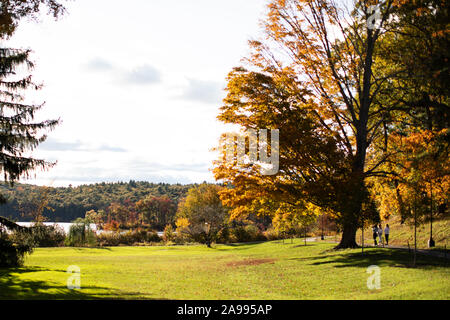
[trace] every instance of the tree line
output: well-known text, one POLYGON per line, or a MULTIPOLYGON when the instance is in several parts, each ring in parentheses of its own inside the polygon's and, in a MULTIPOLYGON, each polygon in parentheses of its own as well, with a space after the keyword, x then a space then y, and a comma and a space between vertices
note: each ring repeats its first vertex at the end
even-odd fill
POLYGON ((180 199, 184 198, 188 190, 195 185, 155 183, 131 180, 127 182, 107 183, 99 183, 74 187, 58 187, 38 186, 26 184, 4 184, 0 185, 0 192, 7 202, 0 207, 0 215, 15 221, 39 221, 70 222, 76 219, 85 217, 86 212, 93 210, 105 215, 105 219, 113 220, 123 223, 143 221, 151 223, 152 227, 156 229, 163 229, 167 223, 171 222, 180 199))
MULTIPOLYGON (((62 229, 55 226, 46 226, 40 223, 38 218, 30 228, 33 240, 37 246, 105 246, 128 245, 152 245, 163 241, 166 245, 175 244, 184 244, 189 242, 204 243, 209 247, 214 243, 226 243, 258 241, 292 238, 317 232, 320 227, 323 232, 337 231, 335 227, 322 212, 319 219, 316 212, 303 216, 292 216, 272 219, 253 213, 244 218, 230 219, 230 209, 222 204, 219 193, 226 188, 220 184, 203 183, 189 188, 185 197, 177 204, 166 195, 160 196, 150 195, 136 202, 126 201, 122 204, 115 202, 103 210, 90 210, 82 217, 75 219, 66 236, 62 229), (162 236, 155 231, 163 231, 162 236), (96 231, 91 227, 95 223, 96 231)), ((13 233, 13 237, 18 233, 13 233)))

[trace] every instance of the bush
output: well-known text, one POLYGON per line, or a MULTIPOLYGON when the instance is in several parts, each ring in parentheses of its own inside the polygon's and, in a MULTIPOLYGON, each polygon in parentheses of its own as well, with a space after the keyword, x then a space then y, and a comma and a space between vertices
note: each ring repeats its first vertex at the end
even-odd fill
POLYGON ((175 238, 174 238, 173 242, 178 245, 182 245, 190 241, 188 237, 184 235, 175 234, 175 238))
POLYGON ((111 231, 105 231, 98 234, 97 235, 97 242, 99 246, 117 246, 119 245, 121 240, 120 237, 120 233, 111 231))
POLYGON ((269 240, 269 241, 281 239, 281 235, 279 233, 275 228, 271 227, 265 231, 264 234, 267 240, 269 240))
POLYGON ((257 226, 253 225, 247 225, 245 228, 246 231, 249 236, 251 242, 252 241, 266 241, 267 239, 260 229, 257 226))
POLYGON ((26 254, 32 253, 34 246, 34 242, 32 237, 29 232, 20 231, 16 231, 9 235, 1 230, 0 231, 0 267, 18 267, 23 265, 24 258, 26 254))
POLYGON ((180 217, 175 221, 176 228, 175 232, 176 232, 175 236, 175 240, 174 240, 176 244, 183 244, 190 241, 189 226, 190 224, 188 219, 186 218, 180 217))
POLYGON ((131 245, 135 245, 141 243, 146 243, 159 242, 162 240, 157 233, 152 231, 139 230, 131 231, 124 232, 117 232, 109 231, 103 232, 97 235, 97 241, 100 246, 108 246, 131 245))
POLYGON ((230 228, 228 227, 224 227, 219 231, 217 235, 216 240, 217 243, 221 243, 223 244, 233 242, 231 241, 232 237, 231 235, 230 228))
POLYGON ((172 225, 169 224, 165 226, 163 237, 164 242, 173 242, 175 240, 175 236, 174 231, 172 225))
POLYGON ((146 242, 161 242, 162 239, 161 238, 157 233, 158 232, 147 232, 146 239, 145 243, 146 242))
POLYGON ((37 247, 56 247, 63 246, 66 236, 64 230, 60 227, 56 225, 52 225, 48 226, 40 224, 32 227, 31 230, 31 234, 34 242, 37 247))
POLYGON ((96 238, 95 233, 90 227, 90 222, 87 220, 78 217, 70 227, 68 235, 65 240, 65 245, 70 246, 96 246, 96 238))
POLYGON ((247 242, 260 241, 264 241, 268 239, 264 236, 264 235, 256 226, 252 225, 249 225, 245 226, 237 226, 231 230, 237 242, 247 242))

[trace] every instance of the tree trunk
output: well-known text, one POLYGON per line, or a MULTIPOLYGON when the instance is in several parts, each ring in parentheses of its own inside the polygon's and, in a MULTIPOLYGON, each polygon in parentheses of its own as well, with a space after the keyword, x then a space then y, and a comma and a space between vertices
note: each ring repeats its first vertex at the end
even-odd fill
POLYGON ((343 230, 342 237, 340 243, 334 248, 336 249, 357 248, 359 247, 356 242, 356 235, 357 227, 356 223, 354 224, 349 224, 351 223, 344 225, 343 230))
POLYGON ((362 255, 364 252, 364 224, 363 222, 361 229, 361 245, 362 255))
POLYGON ((364 183, 363 174, 357 174, 354 183, 350 183, 347 187, 353 193, 348 199, 348 205, 346 209, 342 213, 342 220, 343 228, 342 237, 339 244, 334 249, 359 248, 356 242, 356 234, 357 230, 360 225, 359 221, 361 213, 362 206, 364 199, 364 183))
POLYGON ((369 111, 371 104, 370 94, 372 73, 373 55, 376 41, 378 37, 378 31, 374 32, 368 29, 364 69, 362 93, 360 97, 360 102, 359 119, 355 122, 356 132, 356 152, 353 167, 353 174, 356 182, 351 189, 357 197, 354 200, 354 207, 350 205, 350 209, 345 213, 342 238, 340 242, 334 249, 359 248, 356 242, 356 232, 358 228, 358 217, 361 211, 363 201, 362 192, 364 189, 364 179, 365 181, 364 169, 366 161, 366 154, 368 146, 367 136, 368 132, 367 126, 369 119, 369 111))
POLYGON ((306 235, 307 237, 306 231, 306 227, 304 231, 306 232, 304 234, 305 238, 305 247, 307 244, 306 235))
POLYGON ((205 233, 205 243, 209 249, 210 247, 211 249, 211 235, 209 233, 205 233))

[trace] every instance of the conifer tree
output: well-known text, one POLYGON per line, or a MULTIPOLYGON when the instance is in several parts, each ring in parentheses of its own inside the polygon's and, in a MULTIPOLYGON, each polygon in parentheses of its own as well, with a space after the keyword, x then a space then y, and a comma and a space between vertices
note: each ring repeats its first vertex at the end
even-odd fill
MULTIPOLYGON (((31 50, 16 49, 0 47, 0 169, 5 181, 13 182, 23 175, 27 176, 35 169, 47 169, 54 164, 41 159, 36 159, 28 154, 47 138, 45 132, 52 129, 58 124, 59 120, 34 121, 36 114, 44 104, 28 104, 25 99, 25 93, 29 90, 38 90, 42 87, 33 81, 31 74, 25 74, 33 70, 34 65, 30 58, 31 50)), ((64 7, 55 0, 3 0, 0 6, 0 40, 5 40, 11 37, 15 31, 20 21, 24 18, 36 18, 44 5, 55 18, 64 13, 64 7)), ((5 202, 4 196, 0 195, 0 203, 5 202)))
MULTIPOLYGON (((41 87, 34 83, 30 75, 16 79, 8 80, 15 77, 19 68, 24 65, 29 69, 33 69, 33 64, 29 59, 30 50, 22 50, 6 48, 0 48, 0 164, 2 173, 5 181, 13 182, 23 175, 29 175, 30 171, 38 168, 47 169, 54 164, 44 160, 31 157, 25 154, 34 149, 42 142, 46 139, 45 130, 52 129, 58 124, 58 120, 34 121, 36 112, 42 108, 43 104, 25 104, 24 90, 33 89, 37 90, 41 87)), ((5 201, 4 197, 0 196, 0 201, 5 201)))
MULTIPOLYGON (((12 183, 22 176, 29 176, 34 169, 47 169, 55 164, 41 159, 35 159, 30 154, 38 145, 46 139, 46 131, 51 130, 58 124, 59 120, 53 120, 35 121, 36 113, 42 108, 43 104, 29 104, 25 98, 25 93, 29 90, 38 90, 42 87, 34 82, 31 75, 26 73, 31 71, 34 65, 30 59, 30 50, 7 48, 0 46, 0 169, 5 181, 12 183)), ((53 0, 2 0, 0 6, 0 41, 5 40, 12 36, 21 20, 25 18, 36 18, 43 6, 47 7, 50 13, 56 18, 65 10, 60 4, 53 0)), ((13 242, 5 232, 5 228, 12 230, 28 230, 0 216, 0 266, 13 266, 22 264, 24 254, 33 251, 33 240, 24 231, 22 240, 17 243, 13 242)), ((5 203, 7 198, 0 194, 0 204, 5 203)))

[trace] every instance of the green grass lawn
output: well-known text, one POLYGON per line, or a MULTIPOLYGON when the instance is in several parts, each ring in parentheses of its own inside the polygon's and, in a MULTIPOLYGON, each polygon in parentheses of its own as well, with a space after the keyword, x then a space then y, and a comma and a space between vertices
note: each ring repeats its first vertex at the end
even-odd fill
POLYGON ((436 258, 419 256, 417 268, 408 267, 411 260, 407 251, 378 248, 365 249, 365 256, 358 250, 332 251, 333 243, 310 242, 306 247, 301 239, 296 239, 292 245, 288 240, 285 244, 279 241, 248 244, 218 245, 211 249, 201 246, 78 248, 39 248, 27 258, 24 268, 0 269, 0 299, 100 299, 104 298, 135 299, 450 299, 450 271, 443 261, 436 258), (381 290, 369 290, 366 283, 369 275, 366 270, 369 265, 378 265, 381 269, 381 290), (66 271, 69 265, 78 265, 81 270, 81 289, 68 290, 66 284, 69 275, 66 271))

